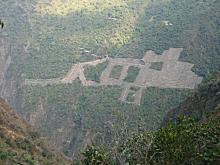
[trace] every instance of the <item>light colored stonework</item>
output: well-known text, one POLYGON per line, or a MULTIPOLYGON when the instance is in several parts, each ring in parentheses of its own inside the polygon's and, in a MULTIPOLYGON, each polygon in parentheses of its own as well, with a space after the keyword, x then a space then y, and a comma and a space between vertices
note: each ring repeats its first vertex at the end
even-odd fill
POLYGON ((148 51, 142 59, 122 58, 106 58, 89 62, 74 64, 69 72, 64 77, 56 79, 40 80, 31 80, 29 79, 25 80, 25 85, 39 85, 44 86, 48 85, 65 84, 71 83, 77 78, 79 78, 84 86, 122 86, 124 89, 119 99, 124 102, 130 103, 134 103, 140 105, 142 96, 142 92, 144 88, 151 87, 167 88, 194 89, 202 81, 202 77, 197 76, 194 72, 190 71, 194 65, 187 62, 178 61, 182 48, 171 48, 168 50, 164 51, 162 55, 157 55, 152 51, 148 51), (106 62, 108 60, 108 64, 106 68, 102 73, 100 79, 100 83, 95 82, 86 80, 84 73, 84 67, 87 65, 92 65, 94 66, 100 63, 106 62), (140 70, 135 81, 131 83, 125 82, 124 79, 127 75, 127 72, 130 66, 137 66, 140 70), (111 70, 112 72, 113 67, 119 65, 123 67, 120 78, 116 79, 110 78, 111 70), (156 70, 149 67, 155 62, 160 62, 163 64, 161 70, 156 70), (132 92, 135 101, 129 102, 127 99, 128 95, 132 92), (131 86, 137 88, 136 90, 132 90, 131 86))

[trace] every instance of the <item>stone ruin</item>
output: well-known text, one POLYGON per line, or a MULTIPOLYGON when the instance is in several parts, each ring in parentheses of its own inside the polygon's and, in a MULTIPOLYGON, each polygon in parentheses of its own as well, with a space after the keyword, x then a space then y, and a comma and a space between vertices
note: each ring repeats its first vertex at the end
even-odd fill
POLYGON ((67 74, 67 75, 61 78, 44 80, 25 80, 25 85, 39 85, 44 86, 50 84, 50 85, 63 83, 64 84, 71 83, 77 78, 79 78, 84 86, 121 86, 123 89, 120 100, 127 103, 133 103, 139 105, 141 104, 141 101, 143 89, 150 87, 166 88, 193 89, 202 81, 202 77, 197 76, 191 69, 195 65, 187 62, 182 62, 178 60, 183 49, 181 48, 171 48, 163 52, 162 55, 157 55, 152 51, 148 51, 142 59, 124 58, 108 58, 82 63, 74 64, 71 70, 67 74), (102 73, 100 79, 100 83, 95 82, 86 80, 84 73, 84 67, 88 65, 94 65, 108 61, 108 64, 106 68, 102 73), (135 80, 133 82, 129 82, 125 81, 127 75, 130 67, 137 67, 139 70, 135 80), (114 67, 121 66, 122 70, 121 68, 118 78, 112 78, 111 73, 114 67))

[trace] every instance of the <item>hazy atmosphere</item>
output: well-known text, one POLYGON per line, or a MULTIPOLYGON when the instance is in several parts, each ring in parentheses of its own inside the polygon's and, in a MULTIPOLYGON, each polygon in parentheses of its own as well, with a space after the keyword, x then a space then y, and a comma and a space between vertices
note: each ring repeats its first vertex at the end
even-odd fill
POLYGON ((220 14, 220 0, 214 0, 0 0, 0 7, 0 165, 70 165, 74 164, 99 165, 167 164, 220 164, 220 14))

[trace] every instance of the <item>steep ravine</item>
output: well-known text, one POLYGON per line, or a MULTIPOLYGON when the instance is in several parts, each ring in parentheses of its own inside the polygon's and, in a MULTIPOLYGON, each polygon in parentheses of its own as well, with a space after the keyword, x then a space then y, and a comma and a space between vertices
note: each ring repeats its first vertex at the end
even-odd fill
POLYGON ((5 100, 14 110, 19 112, 19 109, 21 109, 21 96, 19 96, 19 92, 20 94, 22 84, 21 77, 18 73, 19 73, 19 70, 16 74, 10 75, 9 74, 10 65, 11 67, 13 64, 13 59, 11 51, 13 49, 13 45, 12 44, 7 42, 2 39, 0 41, 0 97, 4 98, 5 100))
POLYGON ((63 155, 54 149, 53 146, 48 145, 46 142, 29 124, 14 112, 4 100, 0 97, 0 164, 3 165, 16 165, 14 164, 31 165, 69 165, 71 164, 71 160, 66 159, 63 155))
POLYGON ((19 88, 21 84, 19 80, 18 76, 12 75, 14 76, 9 76, 8 74, 8 70, 11 64, 12 64, 11 49, 11 44, 1 39, 0 42, 0 96, 3 98, 15 109, 19 108, 18 99, 20 98, 16 96, 18 96, 19 88))
POLYGON ((16 92, 16 81, 12 79, 8 79, 7 76, 7 71, 12 61, 10 54, 10 44, 9 44, 2 39, 0 42, 0 96, 4 98, 8 103, 14 107, 15 106, 16 92))

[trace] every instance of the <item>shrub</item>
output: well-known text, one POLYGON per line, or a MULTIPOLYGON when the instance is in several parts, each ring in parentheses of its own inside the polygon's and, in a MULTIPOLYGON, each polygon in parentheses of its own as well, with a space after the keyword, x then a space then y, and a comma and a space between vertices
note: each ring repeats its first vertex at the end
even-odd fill
POLYGON ((0 160, 6 160, 8 157, 8 153, 4 151, 1 151, 0 149, 0 160))
POLYGON ((198 123, 193 120, 185 117, 180 119, 177 124, 169 124, 165 127, 156 132, 154 136, 154 141, 148 153, 148 159, 150 164, 206 164, 217 161, 220 161, 220 147, 219 149, 220 137, 219 120, 213 121, 206 124, 198 123))
POLYGON ((140 69, 138 67, 130 66, 128 70, 128 72, 127 76, 124 80, 124 81, 129 82, 134 82, 135 81, 137 76, 138 76, 140 69))
POLYGON ((110 163, 111 161, 110 155, 109 151, 105 150, 104 148, 93 146, 89 146, 85 152, 83 152, 84 159, 83 160, 83 164, 88 165, 106 165, 110 163))

